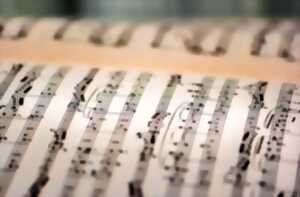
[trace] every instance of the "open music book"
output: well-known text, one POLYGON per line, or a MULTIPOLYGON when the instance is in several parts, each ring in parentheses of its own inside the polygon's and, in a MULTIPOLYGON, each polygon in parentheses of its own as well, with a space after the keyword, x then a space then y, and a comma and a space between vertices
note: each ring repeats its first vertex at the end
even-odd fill
POLYGON ((300 197, 300 32, 299 20, 225 19, 197 19, 190 21, 137 22, 133 23, 86 20, 71 20, 55 18, 42 18, 16 17, 18 18, 0 18, 0 196, 50 196, 101 196, 156 197, 192 196, 211 197, 221 196, 246 197, 300 197))

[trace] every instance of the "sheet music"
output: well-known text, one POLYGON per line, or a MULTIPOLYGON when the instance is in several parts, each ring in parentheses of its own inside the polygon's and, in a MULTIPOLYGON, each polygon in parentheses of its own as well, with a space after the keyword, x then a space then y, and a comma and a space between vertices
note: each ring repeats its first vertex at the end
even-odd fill
POLYGON ((293 197, 300 196, 300 85, 281 81, 263 81, 241 78, 222 78, 213 76, 181 75, 177 73, 157 72, 152 73, 136 70, 116 70, 105 64, 95 68, 88 66, 54 65, 41 65, 18 62, 1 62, 0 73, 0 152, 0 196, 29 196, 88 196, 153 197, 194 196, 213 197, 217 196, 250 197, 281 197, 286 196, 293 197))
POLYGON ((18 40, 22 39, 37 40, 52 40, 63 42, 87 43, 96 46, 127 47, 137 49, 146 49, 153 48, 165 50, 173 50, 190 53, 197 55, 222 56, 227 55, 238 55, 262 57, 277 57, 281 58, 286 62, 295 62, 300 60, 300 24, 299 19, 271 19, 240 18, 220 19, 216 18, 208 19, 196 19, 185 21, 172 20, 136 22, 121 21, 117 22, 113 21, 104 21, 92 19, 81 19, 75 20, 60 18, 43 18, 21 17, 14 17, 0 19, 0 39, 7 40, 18 40))

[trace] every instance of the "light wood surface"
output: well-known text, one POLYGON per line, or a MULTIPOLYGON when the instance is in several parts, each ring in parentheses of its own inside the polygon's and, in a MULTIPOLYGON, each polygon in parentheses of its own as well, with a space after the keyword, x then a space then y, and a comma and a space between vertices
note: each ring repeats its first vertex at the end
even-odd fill
POLYGON ((155 49, 142 49, 122 48, 102 47, 89 44, 82 42, 75 43, 71 42, 59 42, 50 40, 41 42, 42 41, 24 39, 15 41, 9 40, 0 40, 0 61, 6 60, 11 61, 21 61, 33 63, 68 65, 110 66, 122 69, 138 69, 148 71, 161 71, 175 73, 201 74, 228 77, 243 77, 267 80, 283 81, 300 83, 300 62, 288 62, 278 58, 256 57, 245 55, 234 56, 233 54, 220 57, 216 57, 183 53, 179 51, 170 51, 155 49))

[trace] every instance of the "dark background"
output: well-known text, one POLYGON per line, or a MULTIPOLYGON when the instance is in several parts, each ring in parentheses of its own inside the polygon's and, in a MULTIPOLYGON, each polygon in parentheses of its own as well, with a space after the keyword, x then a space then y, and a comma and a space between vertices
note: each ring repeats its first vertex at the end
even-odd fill
POLYGON ((201 16, 270 16, 274 17, 281 16, 291 17, 300 16, 300 0, 0 0, 0 15, 5 16, 23 15, 42 16, 62 16, 77 17, 90 16, 95 17, 123 19, 125 18, 132 19, 142 19, 155 18, 172 17, 185 18, 201 16))

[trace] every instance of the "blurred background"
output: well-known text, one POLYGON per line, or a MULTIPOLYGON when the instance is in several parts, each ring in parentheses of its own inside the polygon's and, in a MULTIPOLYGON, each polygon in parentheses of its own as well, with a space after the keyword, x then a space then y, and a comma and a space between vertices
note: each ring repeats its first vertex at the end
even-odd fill
POLYGON ((122 19, 126 18, 131 19, 147 19, 169 17, 185 18, 201 16, 265 16, 280 17, 284 16, 289 17, 293 17, 300 16, 300 0, 71 0, 0 0, 0 15, 5 16, 23 15, 42 16, 57 16, 78 17, 82 17, 86 16, 91 17, 97 17, 117 19, 122 19))

